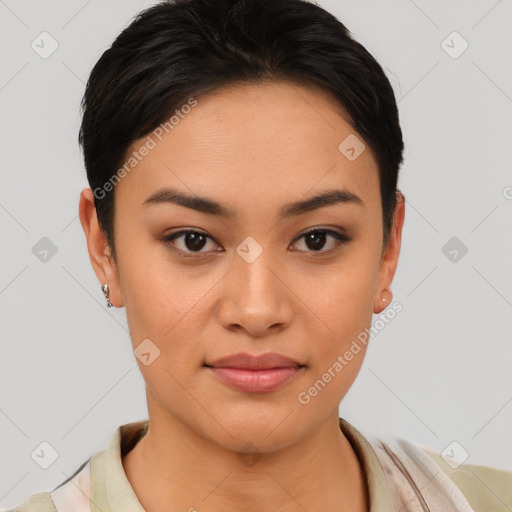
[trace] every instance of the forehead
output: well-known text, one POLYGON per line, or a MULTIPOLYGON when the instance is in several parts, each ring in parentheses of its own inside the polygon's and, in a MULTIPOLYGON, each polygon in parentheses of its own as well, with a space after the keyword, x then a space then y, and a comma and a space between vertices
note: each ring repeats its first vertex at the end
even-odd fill
POLYGON ((136 199, 138 204, 157 189, 166 185, 176 186, 189 193, 212 196, 223 202, 223 198, 237 209, 243 208, 244 202, 263 198, 267 201, 288 202, 291 195, 298 198, 321 189, 344 186, 367 202, 378 192, 378 168, 372 151, 350 125, 346 111, 335 98, 321 89, 295 83, 274 81, 255 84, 243 84, 231 85, 195 98, 195 106, 181 109, 164 130, 160 128, 133 144, 127 157, 134 151, 141 153, 143 146, 151 147, 128 174, 118 183, 116 195, 124 196, 120 189, 130 190, 129 196, 136 199), (366 146, 356 159, 347 158, 347 139, 359 151, 366 146))

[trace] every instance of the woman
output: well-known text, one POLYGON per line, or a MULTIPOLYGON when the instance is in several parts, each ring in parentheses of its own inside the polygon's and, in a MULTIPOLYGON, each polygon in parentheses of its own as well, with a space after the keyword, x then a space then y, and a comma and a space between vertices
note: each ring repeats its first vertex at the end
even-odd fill
POLYGON ((93 455, 53 491, 35 495, 15 510, 21 511, 246 511, 442 511, 511 510, 512 474, 483 466, 464 465, 454 471, 440 455, 401 439, 367 439, 338 414, 338 406, 359 373, 368 346, 366 333, 373 315, 399 309, 390 288, 398 262, 405 211, 404 195, 396 187, 404 147, 394 94, 382 68, 337 19, 317 5, 301 0, 181 0, 161 3, 141 13, 102 56, 91 73, 84 97, 80 137, 90 187, 82 191, 79 209, 90 258, 109 307, 125 307, 135 356, 145 381, 149 420, 119 426, 106 449, 93 455), (492 482, 492 493, 475 492, 477 480, 492 482))

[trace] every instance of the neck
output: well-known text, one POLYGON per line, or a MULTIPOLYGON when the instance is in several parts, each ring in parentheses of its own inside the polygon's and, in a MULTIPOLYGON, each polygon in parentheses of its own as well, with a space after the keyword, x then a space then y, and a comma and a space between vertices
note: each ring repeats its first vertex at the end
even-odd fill
POLYGON ((350 443, 339 428, 338 412, 336 409, 320 427, 297 442, 276 451, 263 454, 256 454, 252 459, 227 449, 190 431, 187 427, 175 419, 170 422, 151 422, 146 434, 122 460, 127 477, 146 512, 189 510, 257 511, 264 510, 279 510, 284 512, 302 510, 318 510, 320 503, 323 511, 338 511, 365 512, 369 508, 365 475, 350 443))

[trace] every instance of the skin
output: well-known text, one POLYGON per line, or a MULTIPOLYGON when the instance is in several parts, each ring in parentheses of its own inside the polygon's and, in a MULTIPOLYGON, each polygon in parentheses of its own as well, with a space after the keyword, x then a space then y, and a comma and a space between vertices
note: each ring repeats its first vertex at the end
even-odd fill
POLYGON ((355 161, 349 161, 337 148, 353 130, 340 103, 321 89, 282 81, 225 87, 198 98, 198 104, 115 188, 115 239, 118 261, 112 261, 105 236, 98 225, 91 188, 82 190, 79 209, 92 266, 101 284, 109 283, 111 303, 125 308, 134 350, 147 337, 160 349, 160 354, 148 367, 136 359, 145 381, 150 425, 147 435, 123 459, 124 470, 141 504, 148 512, 196 510, 365 511, 369 509, 365 475, 354 451, 339 427, 338 406, 356 378, 367 350, 365 346, 306 406, 296 398, 322 376, 371 322, 372 316, 391 302, 390 288, 398 261, 405 210, 404 199, 400 194, 388 243, 383 254, 382 214, 377 163, 369 145, 355 161), (205 362, 238 352, 261 353, 276 352, 297 360, 307 367, 279 389, 266 393, 246 393, 229 387, 203 366, 205 362), (141 205, 145 199, 164 185, 212 199, 238 212, 234 218, 226 219, 173 204, 141 205), (305 199, 330 188, 344 188, 360 197, 364 204, 340 203, 288 218, 277 217, 281 205, 305 199), (182 257, 158 239, 186 228, 204 231, 210 238, 196 250, 185 235, 174 240, 174 248, 192 256, 182 257), (352 240, 338 245, 330 235, 315 246, 299 236, 311 228, 345 230, 352 240), (235 251, 247 236, 254 237, 264 252, 250 264, 235 251), (250 441, 262 457, 250 467, 237 456, 250 441))

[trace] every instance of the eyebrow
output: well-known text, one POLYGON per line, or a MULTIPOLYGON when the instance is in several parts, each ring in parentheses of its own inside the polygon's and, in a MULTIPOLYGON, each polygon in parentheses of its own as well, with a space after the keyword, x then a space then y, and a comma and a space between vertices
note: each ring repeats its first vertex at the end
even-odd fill
MULTIPOLYGON (((143 201, 142 205, 167 204, 167 203, 174 204, 195 210, 199 212, 223 217, 229 219, 236 216, 237 212, 207 197, 200 197, 196 195, 189 195, 177 189, 167 187, 163 187, 152 194, 143 201)), ((347 190, 341 189, 335 189, 322 192, 317 195, 305 200, 289 203, 282 206, 279 211, 279 215, 283 218, 295 216, 337 204, 356 204, 364 207, 364 203, 360 197, 347 190)))

